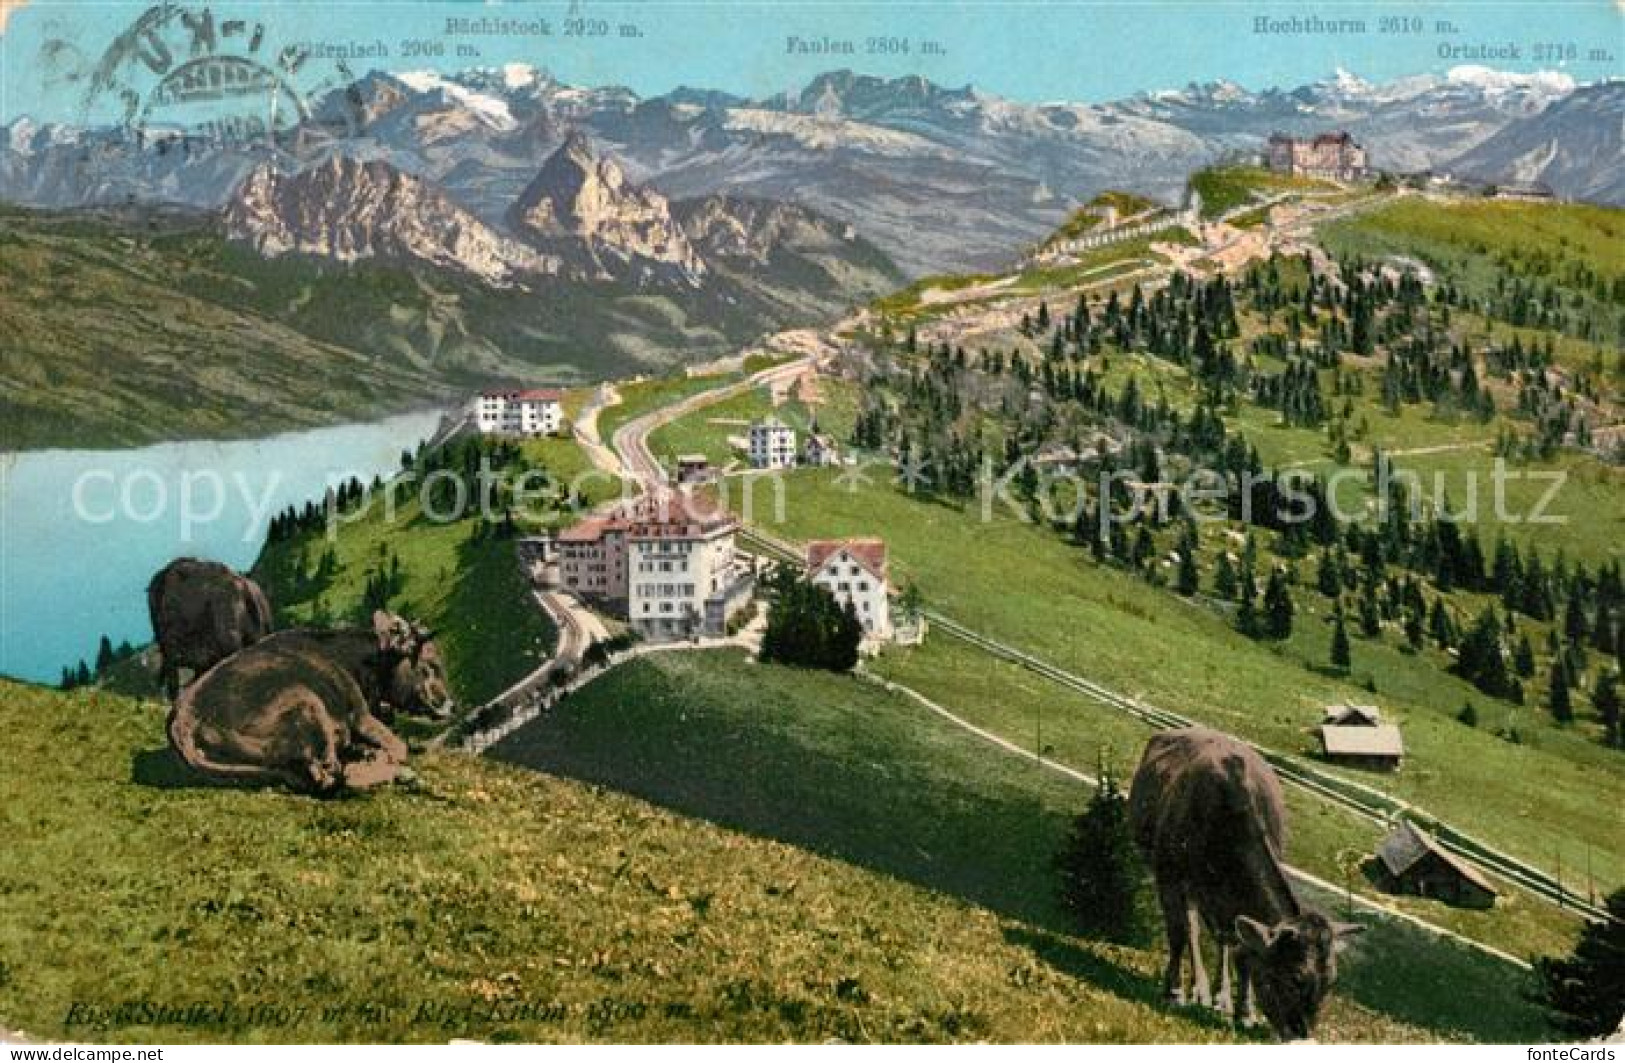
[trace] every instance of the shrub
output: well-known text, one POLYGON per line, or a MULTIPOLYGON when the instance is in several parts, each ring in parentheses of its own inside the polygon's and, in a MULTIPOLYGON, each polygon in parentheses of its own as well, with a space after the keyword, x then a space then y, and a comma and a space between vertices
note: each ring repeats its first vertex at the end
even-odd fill
POLYGON ((850 671, 857 664, 862 636, 862 625, 850 603, 843 607, 828 590, 782 566, 769 580, 772 599, 761 647, 761 659, 801 667, 820 668, 839 672, 850 671))
POLYGON ((1109 772, 1102 772, 1096 793, 1074 822, 1055 863, 1060 874, 1060 900, 1082 933, 1130 944, 1143 942, 1148 934, 1151 907, 1147 875, 1128 822, 1127 799, 1109 772))
POLYGON ((1562 958, 1548 957, 1536 960, 1535 969, 1540 988, 1539 998, 1550 1010, 1557 1025, 1575 1037, 1597 1037, 1612 1033, 1619 1027, 1625 1007, 1625 887, 1614 891, 1605 902, 1612 919, 1590 921, 1571 954, 1562 958))

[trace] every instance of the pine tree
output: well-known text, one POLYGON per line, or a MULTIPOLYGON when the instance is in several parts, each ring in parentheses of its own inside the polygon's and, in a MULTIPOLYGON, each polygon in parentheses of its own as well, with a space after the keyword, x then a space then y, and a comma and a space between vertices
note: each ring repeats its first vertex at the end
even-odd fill
POLYGON ((1324 596, 1335 599, 1342 590, 1342 577, 1336 555, 1328 548, 1322 552, 1317 571, 1317 587, 1324 596))
POLYGON ((1273 569, 1270 575, 1264 595, 1264 630, 1271 639, 1287 639, 1291 634, 1294 610, 1294 605, 1281 569, 1273 569))
POLYGON ((1330 662, 1334 668, 1345 674, 1351 669, 1351 654, 1350 643, 1342 611, 1340 606, 1334 617, 1334 625, 1330 651, 1330 662))
POLYGON ((1520 636, 1514 652, 1514 669, 1517 675, 1523 678, 1529 678, 1535 674, 1535 660, 1533 648, 1526 633, 1520 636))
POLYGON ((1613 1033, 1619 1026, 1625 1006, 1625 887, 1610 893, 1605 903, 1611 919, 1590 921, 1571 954, 1564 958, 1546 957, 1536 961, 1535 968, 1543 999, 1560 1029, 1577 1038, 1601 1037, 1613 1033))
POLYGON ((1150 908, 1146 874, 1128 822, 1127 799, 1109 772, 1102 771, 1097 790, 1083 813, 1076 818, 1055 863, 1060 875, 1060 898, 1081 932, 1132 944, 1142 942, 1147 935, 1150 908))
POLYGON ((1200 586, 1200 575, 1197 559, 1198 546, 1195 536, 1188 529, 1179 548, 1179 558, 1176 579, 1176 590, 1181 594, 1188 597, 1197 593, 1200 586))
POLYGON ((796 666, 848 671, 857 664, 862 636, 862 625, 851 603, 841 604, 831 593, 785 566, 779 566, 765 583, 772 600, 760 651, 760 659, 796 666))
POLYGON ((1240 594, 1239 607, 1237 615, 1237 627, 1240 632, 1249 637, 1257 637, 1261 632, 1261 626, 1257 603, 1256 589, 1249 580, 1245 582, 1240 594))
POLYGON ((1455 670, 1485 693, 1498 697, 1507 695, 1509 687, 1509 678, 1500 640, 1502 631, 1500 620, 1492 604, 1486 607, 1460 645, 1455 670))
POLYGON ((1551 668, 1549 706, 1553 716, 1559 723, 1568 723, 1574 718, 1571 699, 1569 669, 1564 655, 1560 654, 1554 658, 1551 668))
POLYGON ((104 633, 100 639, 95 664, 95 671, 97 675, 104 675, 115 662, 113 647, 110 638, 104 633))

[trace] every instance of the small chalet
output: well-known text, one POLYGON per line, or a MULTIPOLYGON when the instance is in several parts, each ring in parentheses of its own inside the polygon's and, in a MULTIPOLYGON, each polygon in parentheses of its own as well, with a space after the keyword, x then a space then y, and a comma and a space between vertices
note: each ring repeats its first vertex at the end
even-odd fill
POLYGON ((676 478, 678 483, 686 485, 713 482, 717 477, 717 472, 705 454, 683 454, 676 458, 676 478))
POLYGON ((1385 887, 1393 892, 1434 898, 1456 906, 1479 908, 1493 907, 1497 893, 1487 878, 1466 862, 1443 848, 1429 834, 1403 819, 1394 830, 1380 845, 1376 853, 1379 874, 1385 887))
POLYGON ((840 463, 840 454, 838 445, 831 436, 814 432, 808 434, 804 442, 802 460, 803 465, 814 467, 832 466, 840 463))
POLYGON ((1354 766, 1387 770, 1400 766, 1404 753, 1402 736, 1397 726, 1382 723, 1380 710, 1373 706, 1345 704, 1327 707, 1319 731, 1323 754, 1329 760, 1354 766))

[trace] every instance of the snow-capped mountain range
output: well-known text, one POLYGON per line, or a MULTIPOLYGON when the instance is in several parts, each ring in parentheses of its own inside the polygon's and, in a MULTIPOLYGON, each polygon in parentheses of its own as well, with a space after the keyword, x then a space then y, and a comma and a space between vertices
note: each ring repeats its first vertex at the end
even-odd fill
POLYGON ((849 224, 913 274, 1003 262, 1020 246, 1052 229, 1075 205, 1108 188, 1129 189, 1174 201, 1191 171, 1232 153, 1257 149, 1270 134, 1346 129, 1367 146, 1374 166, 1393 170, 1444 169, 1482 180, 1544 180, 1561 195, 1621 203, 1621 133, 1625 80, 1581 86, 1562 73, 1511 74, 1478 66, 1375 84, 1343 71, 1314 85, 1257 91, 1223 81, 1096 104, 1015 102, 971 88, 947 88, 918 77, 884 79, 840 71, 820 75, 799 92, 755 100, 689 87, 646 100, 623 88, 570 87, 527 65, 455 73, 373 73, 315 107, 315 122, 340 133, 267 146, 222 146, 179 139, 137 145, 121 131, 72 129, 18 119, 0 135, 0 198, 54 207, 139 200, 220 208, 251 175, 267 189, 273 172, 292 173, 335 154, 384 164, 424 185, 431 213, 466 212, 454 229, 482 245, 518 238, 537 248, 572 226, 600 227, 607 219, 546 217, 521 204, 539 173, 574 133, 597 152, 585 199, 612 185, 646 198, 642 219, 619 217, 610 244, 646 243, 636 255, 690 273, 702 263, 660 219, 662 202, 726 194, 798 204, 849 224))

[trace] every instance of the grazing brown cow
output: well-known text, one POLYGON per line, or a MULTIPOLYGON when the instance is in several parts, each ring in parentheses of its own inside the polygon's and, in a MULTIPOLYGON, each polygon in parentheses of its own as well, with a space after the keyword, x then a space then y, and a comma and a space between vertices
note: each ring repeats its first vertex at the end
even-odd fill
POLYGON ((1307 1037, 1336 975, 1335 948, 1337 936, 1360 928, 1334 925, 1323 915, 1301 905, 1289 885, 1282 862, 1285 834, 1285 804, 1276 774, 1253 749, 1225 735, 1202 727, 1160 733, 1150 740, 1130 789, 1129 814, 1136 841, 1153 872, 1170 944, 1163 989, 1171 999, 1178 999, 1184 954, 1190 952, 1195 996, 1201 1004, 1211 1000, 1200 951, 1199 928, 1204 924, 1218 941, 1221 972, 1238 1023, 1250 1019, 1249 991, 1255 988, 1262 1011, 1279 1037, 1290 1040, 1307 1037), (1230 994, 1228 958, 1234 954, 1236 970, 1234 993, 1230 994))
POLYGON ((271 633, 274 618, 267 596, 253 580, 237 573, 225 564, 183 557, 168 564, 153 577, 148 588, 149 615, 161 655, 160 682, 172 699, 179 693, 181 668, 190 669, 196 677, 231 655, 271 633))
POLYGON ((449 710, 445 673, 430 634, 389 613, 377 612, 371 628, 328 631, 292 630, 275 633, 213 667, 183 692, 170 713, 168 730, 172 746, 186 763, 210 776, 245 783, 283 784, 297 790, 321 794, 372 787, 395 779, 407 758, 407 747, 374 713, 387 710, 439 714, 449 710))

